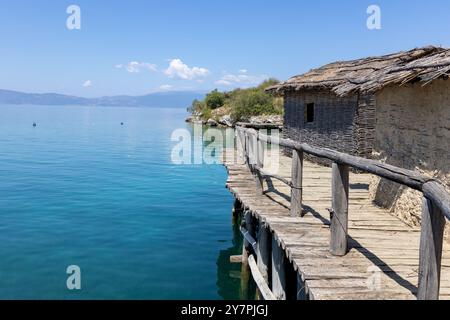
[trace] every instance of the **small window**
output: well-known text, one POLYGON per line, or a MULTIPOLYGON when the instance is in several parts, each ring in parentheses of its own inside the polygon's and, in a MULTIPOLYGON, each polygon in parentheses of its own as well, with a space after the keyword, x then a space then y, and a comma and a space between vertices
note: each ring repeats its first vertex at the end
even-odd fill
POLYGON ((315 120, 315 105, 314 103, 310 103, 306 105, 305 119, 306 123, 313 123, 315 120))

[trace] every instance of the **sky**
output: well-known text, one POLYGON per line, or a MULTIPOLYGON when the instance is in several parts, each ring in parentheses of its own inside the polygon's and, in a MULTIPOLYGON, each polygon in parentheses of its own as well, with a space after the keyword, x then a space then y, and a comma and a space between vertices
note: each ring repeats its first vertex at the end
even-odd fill
POLYGON ((350 0, 342 1, 320 0, 311 1, 293 0, 35 0, 0 0, 0 88, 34 93, 53 92, 88 97, 112 95, 139 95, 162 91, 190 91, 203 92, 217 88, 221 90, 253 86, 270 76, 282 80, 330 62, 385 54, 427 45, 450 47, 450 0, 350 0), (366 22, 372 14, 366 12, 370 5, 377 5, 381 11, 381 29, 369 29, 366 22), (73 25, 74 20, 66 11, 70 5, 77 5, 81 10, 80 29, 68 29, 67 19, 73 25))

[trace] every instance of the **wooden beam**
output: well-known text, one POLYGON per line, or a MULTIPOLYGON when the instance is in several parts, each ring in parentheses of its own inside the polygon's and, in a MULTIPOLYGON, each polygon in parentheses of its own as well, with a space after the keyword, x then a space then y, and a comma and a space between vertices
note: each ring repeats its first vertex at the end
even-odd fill
POLYGON ((291 215, 294 217, 303 216, 303 206, 302 202, 303 192, 303 152, 295 150, 293 150, 292 170, 291 191, 291 215))
POLYGON ((230 256, 230 263, 233 264, 240 264, 242 263, 242 259, 243 259, 242 255, 233 255, 235 256, 230 256))
POLYGON ((448 198, 448 193, 446 188, 437 181, 431 181, 424 184, 423 189, 424 196, 432 201, 434 205, 438 207, 443 214, 450 220, 450 201, 448 198))
MULTIPOLYGON (((239 128, 250 135, 258 135, 261 140, 270 144, 274 143, 286 148, 304 152, 317 157, 328 159, 334 162, 344 164, 353 168, 364 171, 406 186, 419 191, 423 191, 424 184, 434 180, 418 172, 401 168, 400 168, 377 161, 349 155, 331 149, 315 147, 302 143, 293 141, 289 139, 276 139, 272 137, 256 133, 255 130, 239 128)), ((450 203, 450 194, 446 193, 445 197, 446 203, 450 203)), ((448 214, 450 219, 450 211, 448 214)))
POLYGON ((275 296, 277 300, 287 300, 286 287, 286 273, 285 262, 286 258, 282 248, 278 244, 274 237, 272 237, 272 291, 275 296))
POLYGON ((251 232, 246 229, 247 228, 241 227, 241 232, 244 238, 245 246, 247 250, 252 249, 255 251, 257 250, 257 242, 251 234, 251 232))
POLYGON ((332 171, 332 208, 333 210, 331 220, 331 235, 330 252, 336 256, 343 256, 347 254, 348 248, 348 219, 349 197, 349 166, 334 163, 332 171))
POLYGON ((259 222, 259 228, 256 253, 257 255, 257 264, 260 271, 267 284, 269 284, 270 274, 271 260, 271 256, 272 236, 268 228, 263 222, 259 222))
POLYGON ((420 248, 419 281, 418 300, 439 300, 440 285, 441 267, 443 241, 445 223, 445 219, 442 213, 432 201, 424 197, 423 203, 422 222, 422 228, 420 248))
POLYGON ((255 282, 264 300, 269 301, 277 300, 275 296, 270 289, 265 279, 261 273, 259 269, 253 256, 249 256, 249 263, 252 275, 255 282))

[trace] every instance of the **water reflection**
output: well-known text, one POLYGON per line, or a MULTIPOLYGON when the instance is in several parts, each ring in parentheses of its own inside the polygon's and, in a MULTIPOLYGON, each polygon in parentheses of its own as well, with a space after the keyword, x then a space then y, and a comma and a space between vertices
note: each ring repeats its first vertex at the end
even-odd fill
POLYGON ((256 286, 252 280, 249 288, 242 288, 241 283, 241 264, 232 264, 230 261, 230 257, 236 255, 241 255, 243 246, 243 238, 239 229, 240 221, 233 221, 232 229, 233 235, 232 246, 225 250, 220 251, 217 261, 217 280, 218 294, 225 300, 232 300, 239 297, 244 300, 252 300, 255 298, 256 286))

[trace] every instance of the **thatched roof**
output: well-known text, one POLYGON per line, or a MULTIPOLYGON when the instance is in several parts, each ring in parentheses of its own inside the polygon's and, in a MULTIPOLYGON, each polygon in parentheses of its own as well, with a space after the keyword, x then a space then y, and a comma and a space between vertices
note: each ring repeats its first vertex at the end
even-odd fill
POLYGON ((414 81, 420 81, 425 85, 436 79, 450 75, 450 49, 429 46, 408 51, 384 56, 368 58, 350 61, 332 63, 311 71, 303 75, 297 76, 270 88, 268 90, 273 92, 284 93, 288 91, 296 91, 313 89, 318 90, 330 90, 334 92, 339 96, 343 96, 358 92, 365 93, 372 93, 378 91, 387 86, 392 84, 401 85, 414 81))

